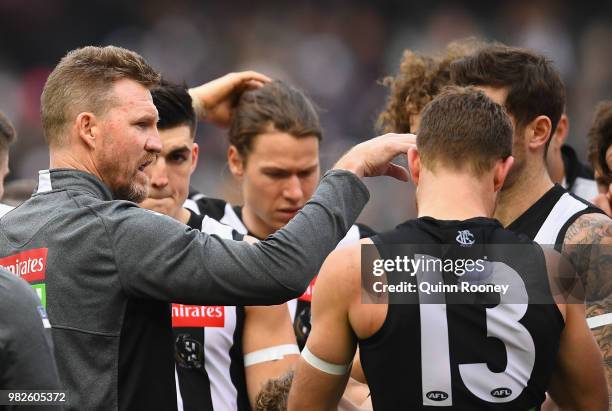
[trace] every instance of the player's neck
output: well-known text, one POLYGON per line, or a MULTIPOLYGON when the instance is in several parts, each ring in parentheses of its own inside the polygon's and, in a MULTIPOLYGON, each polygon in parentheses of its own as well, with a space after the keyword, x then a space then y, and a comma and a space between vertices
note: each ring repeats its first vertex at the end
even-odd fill
POLYGON ((421 179, 416 192, 418 212, 418 217, 428 216, 440 220, 465 220, 477 217, 491 217, 493 213, 495 195, 491 192, 490 183, 462 174, 447 174, 426 177, 421 179))
POLYGON ((518 176, 512 186, 503 189, 500 194, 498 204, 495 212, 494 217, 500 221, 504 227, 509 225, 526 211, 549 190, 554 186, 544 165, 542 167, 532 170, 525 170, 522 175, 518 176))
POLYGON ((259 239, 263 239, 274 233, 275 230, 272 229, 259 218, 246 203, 242 209, 242 221, 244 225, 247 229, 249 233, 259 239))

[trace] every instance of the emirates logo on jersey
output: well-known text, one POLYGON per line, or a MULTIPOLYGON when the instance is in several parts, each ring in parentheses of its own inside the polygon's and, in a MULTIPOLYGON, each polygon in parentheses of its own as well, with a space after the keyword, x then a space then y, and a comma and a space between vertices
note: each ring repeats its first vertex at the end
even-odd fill
POLYGON ((47 254, 48 250, 47 248, 39 248, 26 251, 0 259, 0 265, 9 271, 28 282, 31 283, 44 280, 45 278, 47 254))
POLYGON ((182 327, 224 327, 225 323, 225 306, 201 306, 177 304, 172 304, 172 324, 173 328, 182 327))
POLYGON ((456 237, 456 241, 463 246, 469 246, 474 244, 475 242, 474 235, 468 230, 459 230, 456 237))
POLYGON ((311 302, 312 300, 312 295, 314 287, 317 278, 315 275, 315 277, 310 283, 303 295, 298 298, 298 300, 302 301, 311 302))
POLYGON ((42 303, 42 307, 46 308, 46 287, 45 280, 48 248, 38 248, 25 251, 9 256, 0 259, 0 266, 29 283, 38 296, 42 303))

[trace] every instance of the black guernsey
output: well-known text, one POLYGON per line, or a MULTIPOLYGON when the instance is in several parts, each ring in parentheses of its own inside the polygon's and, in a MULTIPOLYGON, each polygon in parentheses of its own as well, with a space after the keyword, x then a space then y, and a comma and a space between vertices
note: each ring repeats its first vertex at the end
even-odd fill
POLYGON ((556 250, 560 252, 568 228, 582 215, 594 213, 604 213, 600 209, 583 199, 569 192, 560 185, 555 185, 519 217, 506 227, 509 230, 526 235, 530 239, 542 245, 554 245, 556 250))
MULTIPOLYGON (((231 226, 240 233, 247 234, 253 237, 257 237, 247 229, 243 222, 242 211, 242 206, 233 206, 224 200, 220 199, 210 198, 191 189, 186 206, 195 212, 203 214, 223 223, 231 226)), ((291 300, 287 302, 298 345, 301 351, 305 345, 311 330, 311 307, 312 295, 317 277, 315 277, 311 282, 305 293, 296 299, 291 300)), ((347 234, 337 247, 348 245, 356 242, 363 238, 369 238, 376 234, 373 229, 364 224, 356 223, 349 230, 347 234)))
MULTIPOLYGON (((419 294, 415 296, 421 304, 389 304, 386 318, 380 329, 372 336, 359 342, 361 361, 371 392, 374 410, 502 410, 525 411, 538 410, 545 398, 545 394, 558 352, 560 335, 564 326, 564 321, 550 294, 542 250, 524 237, 503 229, 497 220, 478 218, 461 221, 441 221, 426 217, 401 224, 392 231, 380 234, 372 238, 383 258, 396 258, 384 245, 397 244, 412 244, 414 250, 431 249, 433 244, 450 245, 446 250, 461 249, 459 242, 475 248, 491 244, 523 245, 534 254, 508 260, 500 251, 489 254, 489 262, 500 261, 511 267, 525 284, 525 303, 499 304, 499 297, 495 293, 498 303, 478 304, 449 304, 453 297, 446 293, 441 304, 422 304, 425 297, 419 294), (547 292, 546 299, 539 304, 532 304, 534 289, 547 292)), ((445 251, 444 257, 457 258, 461 253, 445 251)), ((445 285, 456 274, 448 272, 444 278, 445 285)))

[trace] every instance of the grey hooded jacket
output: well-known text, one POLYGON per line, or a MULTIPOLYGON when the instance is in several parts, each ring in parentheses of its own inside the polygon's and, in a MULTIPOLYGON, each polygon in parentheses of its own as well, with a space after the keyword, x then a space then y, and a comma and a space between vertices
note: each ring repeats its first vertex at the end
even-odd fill
POLYGON ((35 286, 43 297, 52 327, 56 358, 61 382, 69 392, 71 410, 171 410, 176 408, 170 302, 203 305, 260 305, 281 303, 302 294, 326 257, 344 236, 368 200, 368 190, 354 174, 344 171, 330 171, 323 177, 314 196, 287 226, 255 246, 239 241, 226 240, 194 230, 169 217, 143 209, 131 202, 114 200, 108 187, 91 174, 74 170, 58 169, 40 171, 38 189, 32 198, 0 219, 0 263, 35 286))

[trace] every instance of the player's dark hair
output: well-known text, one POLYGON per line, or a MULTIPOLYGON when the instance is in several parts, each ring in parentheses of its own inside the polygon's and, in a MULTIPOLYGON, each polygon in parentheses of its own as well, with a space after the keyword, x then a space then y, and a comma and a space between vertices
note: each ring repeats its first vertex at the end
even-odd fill
POLYGON ((506 158, 512 154, 513 129, 511 121, 504 108, 490 99, 481 91, 472 87, 449 86, 423 108, 417 144, 423 165, 432 171, 440 164, 447 168, 462 170, 467 167, 473 174, 478 175, 491 170, 497 160, 506 158))
POLYGON ((612 171, 608 166, 606 159, 606 154, 608 149, 612 144, 612 100, 607 100, 599 103, 596 107, 593 123, 588 133, 589 147, 589 159, 595 170, 597 170, 599 175, 598 178, 602 184, 607 186, 612 183, 612 171))
POLYGON ((159 114, 158 129, 163 130, 177 127, 185 125, 189 127, 192 139, 195 136, 197 124, 195 112, 192 105, 192 99, 187 90, 187 86, 170 83, 164 79, 159 86, 154 87, 151 91, 152 97, 159 114))
POLYGON ((8 118, 0 111, 0 153, 4 152, 4 151, 8 150, 8 146, 14 141, 16 136, 16 132, 12 124, 8 118))
POLYGON ((565 106, 565 88, 558 72, 551 61, 541 54, 522 48, 511 47, 498 43, 480 49, 474 53, 451 63, 451 80, 453 84, 465 86, 470 85, 476 85, 508 88, 508 93, 505 104, 507 111, 515 117, 517 129, 521 129, 538 116, 543 115, 548 116, 552 124, 551 136, 555 131, 565 106))
POLYGON ((234 145, 238 151, 245 159, 252 148, 254 139, 260 134, 267 132, 276 131, 287 133, 297 138, 312 136, 322 139, 322 131, 318 115, 312 102, 307 98, 303 92, 278 80, 257 89, 245 92, 241 95, 234 110, 229 133, 230 144, 234 145))

